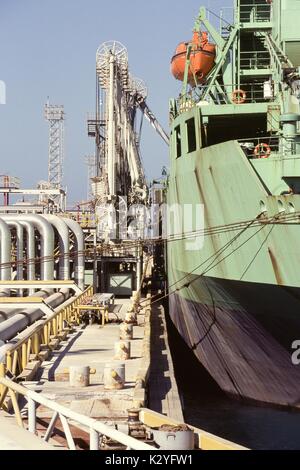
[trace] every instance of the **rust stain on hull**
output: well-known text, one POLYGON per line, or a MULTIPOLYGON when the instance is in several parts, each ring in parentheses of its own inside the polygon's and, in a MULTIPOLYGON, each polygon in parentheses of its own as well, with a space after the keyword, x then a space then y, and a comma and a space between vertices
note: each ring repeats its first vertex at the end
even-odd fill
POLYGON ((280 273, 279 267, 276 259, 274 254, 271 249, 272 248, 268 248, 268 251, 272 265, 276 280, 278 285, 284 285, 284 282, 280 273))

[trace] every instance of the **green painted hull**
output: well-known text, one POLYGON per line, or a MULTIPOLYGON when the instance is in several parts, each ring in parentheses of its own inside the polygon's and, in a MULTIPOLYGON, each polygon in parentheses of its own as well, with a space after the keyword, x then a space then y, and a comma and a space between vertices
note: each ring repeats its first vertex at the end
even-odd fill
MULTIPOLYGON (((167 193, 168 205, 202 204, 204 213, 204 245, 197 250, 189 249, 192 234, 185 230, 181 237, 171 223, 167 246, 167 262, 171 318, 187 343, 217 382, 227 393, 246 399, 268 403, 298 407, 300 396, 300 367, 292 362, 292 343, 300 338, 300 124, 299 30, 300 5, 298 0, 263 2, 259 1, 233 0, 233 16, 223 23, 220 17, 220 31, 209 21, 206 9, 201 7, 194 25, 194 31, 206 32, 217 49, 213 69, 204 75, 200 84, 195 75, 192 87, 187 82, 194 45, 191 41, 187 47, 183 85, 179 98, 170 100, 169 110, 171 123, 170 146, 171 166, 167 193)), ((189 232, 197 229, 195 222, 189 232)))
MULTIPOLYGON (((291 208, 297 212, 300 208, 300 195, 272 196, 262 182, 250 160, 245 155, 236 141, 229 141, 202 149, 175 159, 173 154, 168 189, 168 204, 203 204, 205 231, 203 248, 196 251, 187 250, 187 236, 167 244, 167 259, 171 317, 182 336, 208 371, 226 392, 244 399, 282 405, 297 406, 300 398, 300 370, 291 361, 291 343, 300 335, 300 267, 300 229, 297 219, 291 223, 265 224, 261 215, 262 200, 266 206, 269 220, 284 207, 286 216, 291 208), (234 229, 230 227, 216 232, 215 227, 251 220, 256 222, 234 229)), ((184 112, 174 123, 187 118, 184 112)), ((273 163, 270 157, 270 168, 273 163)))

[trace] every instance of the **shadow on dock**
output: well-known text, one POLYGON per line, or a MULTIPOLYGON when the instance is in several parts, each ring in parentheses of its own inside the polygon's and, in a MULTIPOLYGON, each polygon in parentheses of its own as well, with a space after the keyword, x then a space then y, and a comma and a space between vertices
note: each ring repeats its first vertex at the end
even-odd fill
POLYGON ((183 423, 183 417, 180 399, 174 372, 173 363, 168 341, 168 337, 165 314, 163 306, 159 304, 153 304, 151 318, 151 365, 149 381, 149 394, 148 398, 149 402, 149 408, 157 412, 164 414, 183 423))

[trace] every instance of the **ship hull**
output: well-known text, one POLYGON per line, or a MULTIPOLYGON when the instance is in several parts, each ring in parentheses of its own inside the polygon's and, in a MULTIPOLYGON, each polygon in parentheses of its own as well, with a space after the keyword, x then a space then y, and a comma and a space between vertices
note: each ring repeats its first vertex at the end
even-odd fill
POLYGON ((179 332, 202 364, 225 392, 242 399, 276 405, 296 407, 300 404, 300 367, 292 363, 292 342, 300 338, 300 269, 299 224, 297 220, 292 223, 247 225, 215 233, 213 228, 243 221, 258 220, 261 201, 267 201, 269 205, 269 218, 278 213, 278 198, 285 208, 291 202, 297 212, 300 207, 300 195, 274 197, 264 188, 255 171, 235 141, 231 141, 206 148, 187 156, 177 158, 173 165, 169 180, 168 195, 168 205, 204 204, 204 228, 207 232, 202 246, 197 249, 189 246, 191 240, 183 235, 167 242, 167 261, 170 316, 179 332))
POLYGON ((300 367, 293 364, 291 358, 292 350, 288 348, 300 329, 300 321, 297 314, 300 302, 298 298, 300 291, 292 288, 289 292, 279 286, 253 284, 206 277, 199 279, 187 276, 186 278, 194 288, 189 287, 190 294, 184 296, 177 293, 171 293, 169 300, 171 318, 179 332, 198 359, 225 392, 240 399, 276 405, 296 407, 300 404, 300 367), (223 292, 222 304, 204 303, 196 294, 203 289, 209 290, 213 299, 215 293, 223 292), (286 309, 286 300, 289 299, 290 311, 286 309), (273 300, 266 304, 266 298, 273 300))

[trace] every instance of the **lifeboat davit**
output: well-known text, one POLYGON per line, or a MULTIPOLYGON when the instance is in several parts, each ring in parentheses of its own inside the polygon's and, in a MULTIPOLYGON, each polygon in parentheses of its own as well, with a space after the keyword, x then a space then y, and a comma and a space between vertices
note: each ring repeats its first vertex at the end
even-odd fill
MULTIPOLYGON (((194 86, 205 81, 206 76, 213 67, 216 53, 215 52, 215 45, 208 42, 208 32, 194 32, 192 42, 191 40, 192 48, 190 58, 190 64, 188 74, 188 83, 192 86, 194 86), (197 83, 194 82, 196 78, 197 83)), ((187 42, 181 42, 177 47, 174 55, 171 61, 171 72, 176 79, 183 81, 185 68, 187 47, 191 43, 187 42)))

